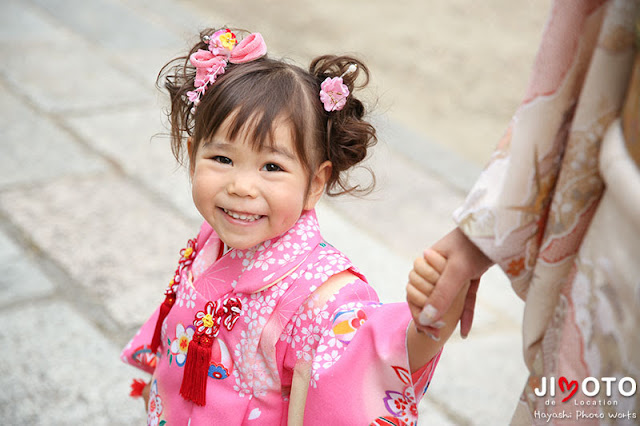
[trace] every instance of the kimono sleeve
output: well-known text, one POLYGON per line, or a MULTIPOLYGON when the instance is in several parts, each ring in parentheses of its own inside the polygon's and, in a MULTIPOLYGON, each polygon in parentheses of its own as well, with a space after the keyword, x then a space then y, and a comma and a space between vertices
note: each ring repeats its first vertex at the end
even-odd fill
POLYGON ((412 377, 409 366, 407 348, 407 330, 411 320, 410 311, 405 303, 381 304, 372 288, 362 280, 358 279, 344 287, 319 310, 307 309, 308 327, 303 320, 294 330, 294 339, 301 334, 300 343, 315 341, 315 351, 308 352, 303 345, 295 351, 298 362, 307 363, 311 371, 304 411, 304 425, 325 424, 330 412, 333 424, 369 424, 384 421, 394 424, 415 424, 418 414, 417 403, 426 391, 439 358, 439 353, 412 377))
MULTIPOLYGON (((551 299, 548 292, 556 292, 556 284, 560 279, 548 276, 545 270, 556 269, 560 275, 565 275, 571 258, 576 254, 598 204, 604 187, 598 168, 598 157, 604 133, 621 109, 634 56, 633 41, 633 10, 624 11, 612 2, 588 2, 555 0, 543 35, 524 100, 517 110, 489 162, 460 208, 454 212, 454 220, 472 242, 505 271, 519 297, 526 298, 530 289, 539 288, 541 293, 533 296, 530 300, 551 299), (627 41, 613 48, 607 41, 614 38, 627 41)), ((546 325, 547 319, 540 318, 539 322, 546 325)))
POLYGON ((158 307, 148 320, 144 323, 136 334, 124 348, 120 356, 122 361, 140 369, 148 373, 153 374, 156 366, 157 359, 156 354, 151 352, 150 345, 155 329, 160 307, 158 307))

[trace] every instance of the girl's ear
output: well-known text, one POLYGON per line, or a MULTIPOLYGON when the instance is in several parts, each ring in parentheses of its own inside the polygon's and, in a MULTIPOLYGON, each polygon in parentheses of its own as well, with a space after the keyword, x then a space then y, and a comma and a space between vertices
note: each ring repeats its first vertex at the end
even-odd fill
POLYGON ((192 155, 193 145, 192 137, 189 137, 187 141, 187 152, 189 160, 189 175, 191 180, 193 179, 194 169, 194 162, 190 159, 192 159, 192 155))
POLYGON ((320 165, 311 180, 304 208, 304 210, 310 210, 314 208, 324 192, 326 184, 331 174, 332 168, 332 163, 327 160, 320 165))

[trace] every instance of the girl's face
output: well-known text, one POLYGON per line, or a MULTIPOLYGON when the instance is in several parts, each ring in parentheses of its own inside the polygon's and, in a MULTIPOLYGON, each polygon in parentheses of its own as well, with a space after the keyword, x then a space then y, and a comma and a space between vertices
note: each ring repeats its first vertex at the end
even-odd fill
MULTIPOLYGON (((290 125, 277 125, 273 134, 274 140, 272 146, 264 146, 257 150, 253 149, 248 138, 251 132, 244 128, 233 141, 228 138, 229 119, 220 126, 211 140, 202 143, 191 166, 192 192, 194 203, 199 212, 227 246, 238 249, 247 249, 285 233, 295 224, 302 212, 313 208, 322 194, 331 170, 331 163, 326 161, 314 172, 311 181, 308 173, 296 154, 290 125)), ((190 140, 189 149, 193 148, 190 140)))

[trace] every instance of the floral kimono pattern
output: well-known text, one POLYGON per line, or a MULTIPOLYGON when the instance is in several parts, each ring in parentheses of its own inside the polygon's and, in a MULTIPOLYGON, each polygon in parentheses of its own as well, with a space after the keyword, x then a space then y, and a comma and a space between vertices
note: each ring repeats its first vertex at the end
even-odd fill
POLYGON ((123 351, 122 360, 152 374, 151 393, 148 409, 148 424, 249 424, 326 424, 330 417, 332 424, 386 424, 411 425, 417 423, 417 403, 426 391, 440 354, 417 372, 410 374, 406 344, 406 333, 412 317, 405 303, 381 305, 374 291, 345 256, 321 238, 314 210, 304 213, 293 228, 283 235, 251 249, 223 251, 222 243, 208 224, 204 223, 198 236, 181 253, 180 265, 169 288, 175 290, 175 302, 161 325, 160 345, 154 354, 149 347, 160 309, 153 314, 123 351), (211 356, 208 364, 205 405, 199 405, 180 396, 180 389, 193 340, 211 337, 211 356))
MULTIPOLYGON (((493 156, 464 203, 454 214, 455 220, 468 237, 505 271, 518 295, 526 301, 523 326, 524 356, 530 375, 512 424, 563 423, 562 414, 574 413, 568 422, 606 423, 609 415, 628 411, 640 416, 640 396, 629 397, 619 392, 617 383, 626 380, 629 385, 640 380, 640 335, 637 328, 640 321, 640 172, 626 148, 620 118, 626 101, 635 105, 635 115, 628 124, 639 132, 638 89, 632 96, 629 84, 636 55, 634 44, 640 11, 639 0, 560 0, 554 2, 526 95, 493 156), (582 382, 590 377, 599 380, 603 377, 615 377, 612 393, 589 396, 582 389, 582 382), (555 377, 560 386, 555 395, 540 396, 541 384, 555 377), (577 420, 574 411, 576 404, 587 416, 577 420), (575 387, 581 386, 572 396, 565 387, 575 387), (601 399, 618 405, 593 404, 601 399)), ((636 74, 640 63, 636 58, 636 74)))

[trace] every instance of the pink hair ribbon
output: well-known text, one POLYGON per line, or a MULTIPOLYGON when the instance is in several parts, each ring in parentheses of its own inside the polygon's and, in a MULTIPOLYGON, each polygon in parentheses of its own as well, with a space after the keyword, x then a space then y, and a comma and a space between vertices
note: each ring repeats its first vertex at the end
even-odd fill
POLYGON ((202 39, 208 44, 208 50, 200 49, 191 55, 189 59, 191 63, 196 69, 196 74, 194 84, 195 90, 187 92, 188 99, 192 102, 194 111, 208 87, 215 82, 218 76, 224 73, 229 62, 236 64, 251 62, 264 56, 267 52, 267 48, 263 38, 260 33, 253 33, 248 36, 238 43, 235 34, 228 29, 221 29, 210 36, 206 36, 202 39))

